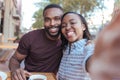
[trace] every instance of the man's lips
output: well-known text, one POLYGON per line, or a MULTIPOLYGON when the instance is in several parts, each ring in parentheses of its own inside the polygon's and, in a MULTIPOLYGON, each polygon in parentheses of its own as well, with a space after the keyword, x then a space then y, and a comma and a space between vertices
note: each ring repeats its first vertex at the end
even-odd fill
POLYGON ((49 31, 53 33, 57 32, 58 30, 58 28, 50 28, 49 31))

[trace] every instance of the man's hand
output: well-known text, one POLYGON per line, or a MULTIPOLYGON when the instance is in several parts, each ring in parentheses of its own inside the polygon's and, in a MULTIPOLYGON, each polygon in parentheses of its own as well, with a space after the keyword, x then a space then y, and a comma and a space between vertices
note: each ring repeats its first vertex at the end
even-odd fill
POLYGON ((30 73, 29 72, 25 70, 20 68, 21 69, 17 69, 17 70, 12 72, 11 74, 12 76, 12 80, 26 80, 26 77, 30 76, 32 74, 30 73))

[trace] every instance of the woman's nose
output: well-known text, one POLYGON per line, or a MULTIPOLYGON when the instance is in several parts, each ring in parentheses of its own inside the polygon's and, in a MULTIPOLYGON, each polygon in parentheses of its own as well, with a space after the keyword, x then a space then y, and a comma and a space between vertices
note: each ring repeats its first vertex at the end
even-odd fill
POLYGON ((69 24, 67 24, 66 29, 70 29, 71 27, 71 25, 69 24))

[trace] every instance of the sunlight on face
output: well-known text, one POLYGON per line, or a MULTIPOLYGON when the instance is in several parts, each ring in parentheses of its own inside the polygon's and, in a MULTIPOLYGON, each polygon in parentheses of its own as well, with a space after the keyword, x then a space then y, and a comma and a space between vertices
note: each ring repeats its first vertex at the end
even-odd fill
POLYGON ((85 28, 81 21, 80 17, 76 14, 72 13, 69 13, 65 15, 62 21, 62 27, 61 25, 62 29, 62 32, 63 34, 69 42, 74 42, 83 38, 83 32, 85 29, 85 28))
POLYGON ((57 8, 48 8, 50 9, 46 9, 44 13, 44 25, 46 32, 48 35, 48 36, 53 37, 58 37, 60 34, 60 30, 61 18, 62 14, 63 16, 63 11, 61 9, 57 8))

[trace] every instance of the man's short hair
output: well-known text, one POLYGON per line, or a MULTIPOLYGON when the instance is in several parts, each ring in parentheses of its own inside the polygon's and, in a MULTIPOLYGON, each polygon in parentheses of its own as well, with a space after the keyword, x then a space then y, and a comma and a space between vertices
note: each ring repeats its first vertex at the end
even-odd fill
POLYGON ((43 17, 44 15, 45 10, 49 9, 50 8, 57 8, 61 10, 62 12, 63 10, 64 9, 60 6, 56 4, 50 4, 46 6, 43 11, 43 17))

